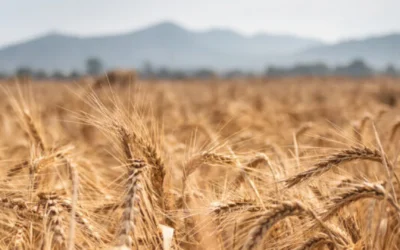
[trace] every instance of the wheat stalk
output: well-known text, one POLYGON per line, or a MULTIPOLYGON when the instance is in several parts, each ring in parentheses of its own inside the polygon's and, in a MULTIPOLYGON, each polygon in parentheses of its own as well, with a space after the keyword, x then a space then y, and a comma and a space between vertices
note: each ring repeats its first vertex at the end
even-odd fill
POLYGON ((24 234, 24 230, 23 223, 19 221, 15 224, 15 226, 14 227, 16 231, 13 242, 13 246, 12 249, 15 250, 22 250, 26 248, 26 244, 24 234))
POLYGON ((393 142, 395 138, 396 134, 400 127, 400 120, 398 120, 392 127, 390 135, 390 141, 393 142))
MULTIPOLYGON (((75 213, 74 220, 79 224, 85 228, 84 232, 88 234, 90 238, 94 239, 96 242, 100 241, 100 236, 99 234, 86 218, 87 217, 75 208, 75 213)), ((73 207, 71 201, 66 199, 59 199, 58 201, 63 208, 65 208, 70 214, 72 218, 72 213, 73 207)))
POLYGON ((68 248, 69 250, 73 250, 74 246, 75 232, 75 223, 76 209, 78 197, 79 181, 79 177, 75 163, 70 160, 72 159, 66 158, 67 167, 69 168, 71 184, 72 184, 72 198, 70 216, 71 216, 70 220, 70 224, 68 248))

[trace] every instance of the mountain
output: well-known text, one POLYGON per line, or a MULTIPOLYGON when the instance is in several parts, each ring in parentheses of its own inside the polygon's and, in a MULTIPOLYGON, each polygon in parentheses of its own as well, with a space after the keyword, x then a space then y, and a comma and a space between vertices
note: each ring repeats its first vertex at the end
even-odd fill
POLYGON ((382 36, 363 39, 345 41, 332 45, 317 46, 317 47, 307 49, 293 56, 294 60, 305 62, 312 62, 319 61, 334 65, 347 63, 357 58, 362 59, 371 65, 377 67, 383 67, 390 64, 400 65, 400 34, 391 34, 382 36))
POLYGON ((318 40, 286 35, 259 34, 252 36, 245 36, 227 29, 215 29, 207 31, 191 31, 170 22, 164 22, 140 30, 118 35, 90 37, 81 37, 65 35, 53 32, 25 42, 4 47, 0 51, 0 70, 13 71, 17 68, 23 66, 50 71, 56 70, 69 71, 76 69, 83 70, 86 58, 91 57, 96 57, 102 60, 107 68, 118 67, 140 67, 146 62, 150 62, 155 66, 167 66, 171 68, 182 68, 187 69, 205 67, 221 70, 232 68, 255 69, 263 69, 267 63, 273 62, 279 58, 290 55, 301 50, 324 45, 318 40))
POLYGON ((191 31, 169 21, 124 34, 92 37, 81 37, 61 34, 55 32, 47 34, 25 42, 0 48, 0 71, 6 71, 13 72, 17 67, 25 66, 35 69, 42 69, 48 71, 61 70, 67 72, 75 69, 84 70, 86 58, 97 57, 105 64, 106 68, 123 67, 130 67, 141 68, 147 61, 157 67, 165 66, 171 68, 190 69, 204 67, 216 70, 224 70, 236 68, 250 70, 262 70, 269 64, 286 66, 298 63, 323 62, 331 65, 344 64, 356 59, 363 59, 369 64, 376 67, 382 67, 389 63, 400 65, 400 34, 395 34, 341 42, 334 44, 325 44, 318 40, 287 35, 275 35, 262 33, 251 36, 245 36, 234 31, 226 29, 214 29, 206 31, 191 31))

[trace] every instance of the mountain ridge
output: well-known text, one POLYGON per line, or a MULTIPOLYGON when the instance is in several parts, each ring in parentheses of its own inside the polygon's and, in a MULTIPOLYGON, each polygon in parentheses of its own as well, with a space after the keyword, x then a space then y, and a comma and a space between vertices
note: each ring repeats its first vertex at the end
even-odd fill
POLYGON ((117 67, 130 67, 140 68, 144 63, 149 62, 158 67, 189 69, 204 67, 216 70, 226 70, 235 68, 249 70, 262 70, 268 65, 290 65, 300 62, 311 62, 322 61, 328 64, 343 63, 355 58, 365 59, 369 63, 382 66, 388 63, 400 63, 400 47, 393 42, 400 44, 400 34, 396 33, 357 40, 350 40, 333 44, 327 44, 319 40, 315 39, 283 34, 258 33, 251 35, 244 35, 231 29, 217 28, 201 31, 193 31, 171 22, 163 22, 136 30, 119 34, 91 36, 79 36, 53 31, 22 42, 0 48, 0 70, 13 71, 17 68, 22 66, 49 71, 59 70, 64 71, 83 70, 85 61, 89 57, 97 57, 101 59, 107 69, 117 67))

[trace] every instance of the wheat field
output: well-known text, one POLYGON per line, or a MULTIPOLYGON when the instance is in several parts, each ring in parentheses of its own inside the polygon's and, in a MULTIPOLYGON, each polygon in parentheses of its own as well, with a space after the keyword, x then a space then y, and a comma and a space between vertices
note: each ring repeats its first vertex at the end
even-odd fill
POLYGON ((78 82, 32 82, 28 83, 0 82, 0 169, 1 173, 0 202, 0 249, 219 249, 223 250, 278 249, 399 249, 400 217, 400 187, 398 162, 400 131, 400 115, 397 102, 400 95, 400 80, 380 77, 363 79, 305 77, 278 79, 224 79, 171 81, 140 80, 130 83, 105 85, 95 89, 78 82))

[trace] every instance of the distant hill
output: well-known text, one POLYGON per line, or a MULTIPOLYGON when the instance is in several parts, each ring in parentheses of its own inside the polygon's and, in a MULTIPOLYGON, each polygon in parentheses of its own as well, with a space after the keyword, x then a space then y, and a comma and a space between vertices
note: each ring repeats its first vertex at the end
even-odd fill
POLYGON ((344 64, 356 58, 362 59, 371 65, 377 67, 383 67, 390 63, 400 66, 400 34, 392 34, 376 37, 372 37, 360 40, 353 40, 341 42, 333 45, 327 45, 310 48, 294 55, 295 60, 305 62, 311 62, 320 61, 329 64, 344 64))
POLYGON ((187 69, 201 67, 210 67, 215 69, 244 68, 264 68, 269 59, 273 60, 283 55, 288 55, 300 50, 322 45, 321 41, 293 36, 258 34, 254 36, 245 36, 230 30, 217 29, 203 32, 190 31, 171 22, 164 22, 141 30, 119 35, 83 38, 55 33, 51 33, 22 43, 9 46, 0 49, 0 70, 10 71, 21 66, 27 66, 37 69, 43 69, 47 71, 57 70, 69 71, 73 69, 83 69, 85 60, 92 56, 100 58, 109 67, 140 67, 146 62, 150 62, 156 66, 164 66, 187 69))
POLYGON ((258 34, 251 36, 245 36, 231 30, 223 29, 215 29, 201 32, 188 30, 170 22, 164 22, 140 30, 118 35, 90 37, 81 37, 65 35, 57 33, 50 33, 25 42, 0 48, 0 71, 13 71, 17 68, 23 66, 49 71, 60 70, 67 72, 75 69, 83 71, 85 60, 89 57, 95 57, 100 58, 107 68, 120 67, 142 67, 145 62, 149 62, 156 67, 165 66, 172 68, 189 69, 204 67, 220 70, 225 70, 234 68, 256 70, 263 70, 268 64, 291 65, 297 62, 308 62, 321 61, 330 64, 347 63, 355 58, 360 58, 375 66, 382 66, 390 62, 400 65, 400 35, 395 34, 386 36, 369 38, 362 40, 347 41, 332 45, 325 44, 318 40, 287 35, 258 34))

